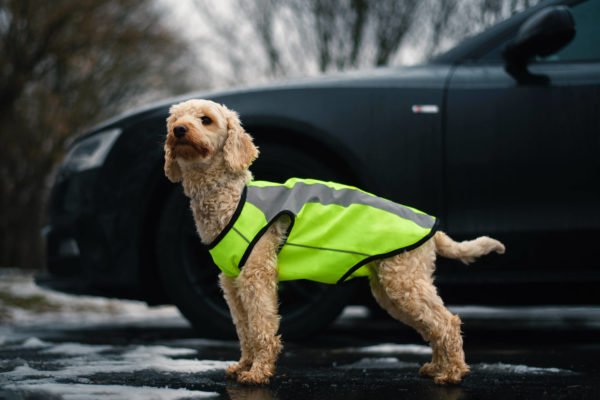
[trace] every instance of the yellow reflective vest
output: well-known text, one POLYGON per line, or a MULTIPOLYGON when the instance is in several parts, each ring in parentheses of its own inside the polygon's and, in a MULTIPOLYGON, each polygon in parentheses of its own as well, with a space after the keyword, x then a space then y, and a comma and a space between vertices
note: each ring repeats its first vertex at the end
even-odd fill
POLYGON ((245 188, 237 208, 229 224, 208 247, 214 262, 225 275, 234 277, 238 275, 256 243, 268 228, 279 216, 287 214, 292 219, 286 240, 278 255, 278 276, 281 281, 304 279, 326 283, 340 283, 351 278, 369 276, 369 270, 366 266, 372 261, 394 255, 417 247, 430 238, 436 231, 438 222, 436 218, 410 207, 401 205, 350 186, 317 180, 292 178, 282 184, 263 181, 252 181, 245 188))

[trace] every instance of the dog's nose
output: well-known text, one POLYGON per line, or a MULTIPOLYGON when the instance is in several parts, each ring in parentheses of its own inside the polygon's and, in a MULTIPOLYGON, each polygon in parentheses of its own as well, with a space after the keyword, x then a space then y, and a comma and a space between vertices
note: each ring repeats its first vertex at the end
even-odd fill
POLYGON ((179 126, 175 126, 173 130, 173 132, 176 138, 181 138, 185 135, 187 131, 187 127, 181 125, 179 126))

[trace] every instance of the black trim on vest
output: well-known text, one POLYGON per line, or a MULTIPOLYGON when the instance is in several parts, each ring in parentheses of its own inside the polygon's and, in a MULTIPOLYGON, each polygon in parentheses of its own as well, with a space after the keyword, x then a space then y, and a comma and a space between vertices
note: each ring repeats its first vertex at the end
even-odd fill
POLYGON ((210 244, 207 245, 209 250, 213 248, 224 238, 234 225, 241 213, 246 200, 247 190, 247 186, 244 186, 239 202, 236 209, 229 222, 225 227, 210 244))
POLYGON ((290 224, 285 235, 285 240, 281 244, 278 250, 279 252, 284 245, 295 223, 296 215, 292 212, 288 210, 283 210, 276 214, 254 237, 244 252, 243 256, 242 256, 238 265, 240 271, 245 264, 251 252, 256 244, 264 234, 278 218, 283 215, 288 215, 291 220, 290 224))
POLYGON ((349 269, 337 282, 338 285, 344 283, 349 276, 357 270, 363 266, 369 263, 378 259, 386 258, 403 253, 404 252, 412 250, 420 246, 432 237, 437 231, 439 223, 439 219, 435 219, 434 225, 431 230, 427 235, 417 242, 409 246, 403 247, 384 254, 375 255, 367 258, 361 261, 349 269))

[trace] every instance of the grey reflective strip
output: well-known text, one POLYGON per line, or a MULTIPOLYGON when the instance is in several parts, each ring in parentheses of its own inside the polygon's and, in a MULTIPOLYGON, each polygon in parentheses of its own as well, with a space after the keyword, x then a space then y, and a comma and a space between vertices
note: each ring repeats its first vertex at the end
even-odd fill
POLYGON ((284 186, 268 186, 264 187, 248 186, 247 201, 259 208, 265 215, 268 222, 283 210, 289 210, 296 215, 306 203, 319 203, 325 205, 333 204, 347 207, 353 204, 366 205, 392 213, 411 221, 424 228, 431 229, 435 223, 435 218, 425 214, 419 214, 409 208, 385 199, 370 195, 355 189, 335 189, 323 184, 308 184, 298 181, 291 189, 284 186))

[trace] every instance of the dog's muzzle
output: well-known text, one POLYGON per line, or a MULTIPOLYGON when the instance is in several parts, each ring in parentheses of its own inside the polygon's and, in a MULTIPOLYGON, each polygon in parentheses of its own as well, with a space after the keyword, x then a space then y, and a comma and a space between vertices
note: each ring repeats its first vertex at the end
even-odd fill
POLYGON ((179 139, 183 138, 186 134, 188 130, 189 129, 185 126, 181 125, 177 126, 176 125, 173 129, 173 133, 176 138, 179 139))

